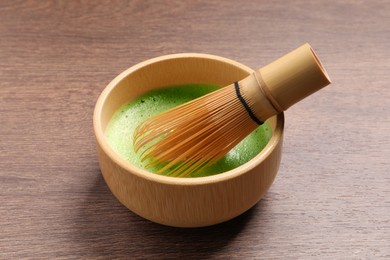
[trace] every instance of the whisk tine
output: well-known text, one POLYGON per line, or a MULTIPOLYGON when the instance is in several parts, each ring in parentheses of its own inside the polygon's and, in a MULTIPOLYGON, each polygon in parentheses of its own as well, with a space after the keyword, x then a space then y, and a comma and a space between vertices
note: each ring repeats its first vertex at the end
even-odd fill
POLYGON ((214 163, 223 156, 236 145, 247 135, 258 126, 252 122, 246 122, 248 116, 237 98, 233 84, 213 93, 187 103, 172 110, 169 110, 147 120, 137 128, 137 132, 134 137, 135 147, 137 151, 143 149, 141 156, 142 161, 150 159, 145 168, 153 168, 164 162, 165 164, 157 170, 157 174, 165 174, 171 176, 185 176, 191 173, 195 173, 214 163), (239 125, 242 131, 236 131, 233 126, 239 125), (220 102, 222 98, 225 102, 220 102), (161 140, 156 141, 159 137, 161 140))

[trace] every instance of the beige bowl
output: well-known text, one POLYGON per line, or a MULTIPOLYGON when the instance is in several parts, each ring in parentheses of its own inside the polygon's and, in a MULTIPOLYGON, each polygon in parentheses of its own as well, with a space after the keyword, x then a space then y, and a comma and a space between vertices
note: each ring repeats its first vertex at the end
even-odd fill
POLYGON ((205 83, 225 86, 245 77, 254 70, 237 62, 217 56, 191 53, 192 54, 176 54, 159 57, 138 64, 128 69, 115 78, 104 90, 97 101, 94 113, 94 129, 97 141, 98 156, 101 171, 106 182, 112 192, 120 202, 133 212, 149 220, 166 225, 180 227, 195 227, 208 226, 229 220, 243 213, 256 204, 270 187, 277 173, 281 158, 284 118, 283 114, 268 119, 273 131, 270 141, 260 153, 247 163, 230 171, 212 176, 193 178, 179 178, 156 175, 138 168, 122 158, 110 148, 104 133, 105 129, 114 112, 122 105, 151 90, 166 86, 190 83, 205 83))

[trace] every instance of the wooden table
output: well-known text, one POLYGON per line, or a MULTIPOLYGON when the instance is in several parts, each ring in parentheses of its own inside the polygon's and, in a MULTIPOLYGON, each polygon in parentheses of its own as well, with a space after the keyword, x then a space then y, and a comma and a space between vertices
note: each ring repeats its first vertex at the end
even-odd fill
POLYGON ((108 1, 10 1, 0 1, 0 259, 42 259, 67 258, 79 259, 146 258, 297 259, 367 259, 390 258, 390 87, 390 1, 108 1), (92 114, 97 97, 110 80, 127 68, 143 60, 166 54, 182 52, 203 52, 231 58, 255 68, 263 66, 305 42, 309 42, 319 54, 333 81, 332 85, 286 112, 285 139, 282 163, 276 181, 264 198, 252 209, 232 221, 208 228, 192 229, 171 228, 149 222, 130 212, 113 197, 102 178, 97 160, 92 122, 92 114))

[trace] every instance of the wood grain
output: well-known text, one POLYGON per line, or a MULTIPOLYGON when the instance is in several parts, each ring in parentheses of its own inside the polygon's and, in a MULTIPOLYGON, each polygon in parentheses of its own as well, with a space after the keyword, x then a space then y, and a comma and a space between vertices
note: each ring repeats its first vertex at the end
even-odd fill
POLYGON ((162 258, 331 259, 374 259, 390 257, 390 162, 390 94, 388 87, 390 80, 390 1, 371 1, 188 1, 0 1, 0 259, 51 259, 162 258), (174 229, 151 223, 131 213, 114 198, 104 183, 98 166, 92 127, 92 111, 98 96, 107 83, 123 70, 145 59, 170 53, 187 52, 210 53, 234 59, 253 68, 259 68, 305 42, 309 42, 321 58, 333 82, 332 86, 295 106, 286 112, 285 142, 282 163, 277 179, 263 200, 247 213, 227 223, 203 229, 174 229))

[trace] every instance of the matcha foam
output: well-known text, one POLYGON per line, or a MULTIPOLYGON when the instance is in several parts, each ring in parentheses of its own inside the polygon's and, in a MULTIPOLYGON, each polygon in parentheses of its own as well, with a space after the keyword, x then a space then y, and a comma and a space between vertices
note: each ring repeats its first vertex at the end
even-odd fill
MULTIPOLYGON (((213 85, 206 85, 190 84, 184 85, 168 87, 152 91, 124 105, 118 109, 111 119, 106 129, 105 134, 110 145, 121 157, 140 168, 145 169, 145 163, 141 162, 139 155, 134 152, 133 139, 135 128, 144 120, 152 116, 206 94, 220 88, 213 85)), ((237 167, 249 161, 261 151, 265 147, 272 135, 272 130, 267 122, 260 126, 215 164, 207 168, 201 170, 188 177, 196 177, 213 175, 227 171, 237 167)), ((158 170, 158 168, 148 170, 152 172, 158 170)))

